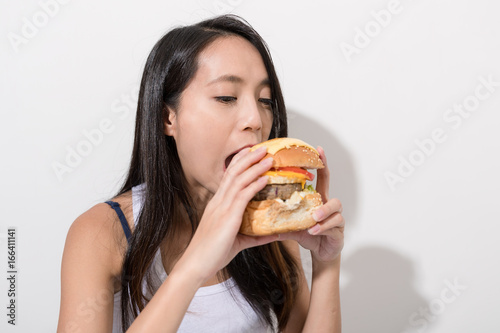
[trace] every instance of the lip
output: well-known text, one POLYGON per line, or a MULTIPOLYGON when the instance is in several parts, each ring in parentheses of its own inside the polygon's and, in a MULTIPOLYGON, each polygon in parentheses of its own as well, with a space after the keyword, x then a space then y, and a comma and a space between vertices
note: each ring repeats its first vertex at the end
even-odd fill
POLYGON ((243 146, 229 154, 224 161, 223 168, 224 172, 226 171, 227 167, 231 161, 234 156, 241 151, 246 148, 250 148, 257 144, 258 143, 253 143, 255 144, 248 144, 243 146))

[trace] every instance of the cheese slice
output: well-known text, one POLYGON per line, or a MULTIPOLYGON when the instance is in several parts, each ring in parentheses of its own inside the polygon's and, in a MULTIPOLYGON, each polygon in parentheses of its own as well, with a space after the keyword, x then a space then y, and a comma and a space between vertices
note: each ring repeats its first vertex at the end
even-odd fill
POLYGON ((281 171, 271 170, 264 173, 263 176, 269 176, 268 184, 276 183, 273 181, 273 177, 283 177, 290 181, 290 183, 301 183, 303 189, 305 185, 307 179, 306 175, 289 171, 281 171))
POLYGON ((278 138, 276 139, 272 139, 256 145, 251 148, 251 151, 255 150, 262 146, 267 146, 267 153, 274 155, 280 150, 284 149, 288 149, 292 146, 302 146, 310 149, 318 155, 319 155, 315 148, 314 148, 303 141, 298 139, 292 138, 278 138))

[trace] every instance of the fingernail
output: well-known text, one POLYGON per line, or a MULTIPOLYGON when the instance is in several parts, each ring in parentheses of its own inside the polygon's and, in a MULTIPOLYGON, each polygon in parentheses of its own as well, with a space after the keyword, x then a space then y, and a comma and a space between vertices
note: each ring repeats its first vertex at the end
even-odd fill
POLYGON ((264 166, 270 165, 272 164, 273 158, 271 157, 267 157, 269 158, 264 159, 259 162, 262 165, 266 165, 264 166))
POLYGON ((315 211, 314 211, 312 216, 314 220, 318 222, 322 220, 324 216, 324 214, 321 210, 317 210, 315 211))
POLYGON ((262 152, 267 151, 267 147, 263 146, 255 150, 257 153, 261 153, 262 152))
POLYGON ((320 225, 318 224, 317 224, 312 227, 308 229, 308 233, 312 235, 314 235, 318 233, 320 229, 320 225))
POLYGON ((262 176, 257 180, 262 183, 267 183, 267 182, 269 178, 269 176, 265 175, 267 176, 262 176))

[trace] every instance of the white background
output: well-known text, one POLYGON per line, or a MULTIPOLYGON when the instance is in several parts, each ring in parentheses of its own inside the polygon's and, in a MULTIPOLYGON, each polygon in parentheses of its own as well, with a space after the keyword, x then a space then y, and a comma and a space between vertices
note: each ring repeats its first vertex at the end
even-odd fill
POLYGON ((500 83, 500 7, 496 1, 477 0, 325 1, 196 0, 188 1, 61 1, 24 1, 2 0, 0 7, 0 82, 2 175, 0 237, 1 278, 0 283, 0 332, 54 332, 57 324, 60 296, 60 264, 67 230, 76 217, 95 204, 106 200, 117 190, 127 168, 132 145, 137 88, 148 52, 164 32, 177 25, 193 23, 218 13, 232 12, 241 15, 258 30, 270 46, 290 114, 290 135, 325 147, 332 172, 331 195, 342 199, 347 224, 341 283, 344 332, 499 332, 500 294, 498 186, 500 163, 500 86, 481 87, 480 77, 500 83), (6 235, 8 225, 17 227, 18 267, 17 327, 7 326, 6 235), (67 165, 68 151, 86 145, 84 131, 94 131, 102 121, 108 122, 109 131, 69 171, 57 176, 54 164, 67 165), (397 176, 402 158, 417 163, 391 188, 385 176, 388 171, 397 176), (451 121, 450 108, 467 102, 473 110, 467 118, 451 121), (381 26, 373 14, 389 8, 394 12, 381 26), (431 145, 427 141, 439 128, 445 141, 431 145), (348 44, 358 52, 347 56, 342 50, 348 44), (427 156, 414 141, 427 142, 427 156), (479 105, 474 105, 476 89, 482 93, 479 105))

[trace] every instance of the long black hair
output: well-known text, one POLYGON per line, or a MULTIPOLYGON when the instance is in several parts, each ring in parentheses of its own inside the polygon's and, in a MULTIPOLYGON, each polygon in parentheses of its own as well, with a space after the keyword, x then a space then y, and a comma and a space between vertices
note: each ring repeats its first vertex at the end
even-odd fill
MULTIPOLYGON (((150 300, 144 295, 142 286, 145 281, 149 291, 153 289, 149 272, 156 253, 165 239, 174 239, 183 215, 188 217, 194 235, 200 217, 195 214, 193 200, 189 195, 187 185, 173 138, 164 134, 164 120, 168 113, 168 107, 176 110, 181 94, 196 72, 198 55, 215 39, 227 36, 239 36, 249 41, 260 53, 268 75, 273 103, 273 121, 270 138, 287 136, 287 126, 286 111, 281 89, 268 48, 258 33, 245 20, 233 15, 223 15, 193 25, 175 28, 162 37, 153 48, 146 62, 140 88, 136 118, 135 137, 130 167, 126 179, 117 196, 129 191, 136 185, 145 184, 143 206, 124 259, 121 279, 122 283, 121 308, 123 333, 150 300)), ((278 329, 282 330, 287 322, 296 297, 298 274, 297 263, 279 241, 270 244, 244 250, 237 255, 223 271, 221 278, 231 276, 249 303, 263 321, 273 326, 273 313, 278 321, 278 329)))

